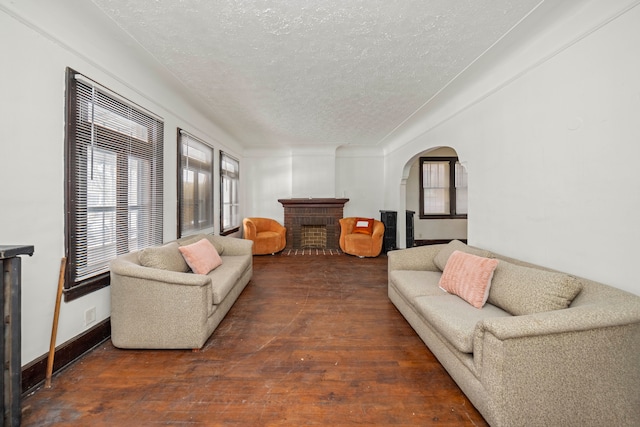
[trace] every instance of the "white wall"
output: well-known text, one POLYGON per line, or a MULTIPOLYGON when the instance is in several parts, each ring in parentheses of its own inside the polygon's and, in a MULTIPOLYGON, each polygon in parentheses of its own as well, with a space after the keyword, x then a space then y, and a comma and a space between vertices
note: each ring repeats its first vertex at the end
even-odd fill
POLYGON ((284 208, 277 200, 292 198, 292 182, 293 158, 290 150, 286 149, 280 150, 264 150, 255 149, 243 151, 244 161, 241 167, 241 176, 245 185, 245 217, 263 217, 272 218, 283 224, 284 220, 284 208))
POLYGON ((384 193, 383 189, 385 185, 384 159, 382 150, 362 147, 340 147, 336 155, 336 182, 335 197, 349 199, 344 208, 344 217, 356 216, 380 219, 380 210, 384 210, 384 193))
MULTIPOLYGON (((48 352, 51 332, 60 262, 64 253, 64 126, 65 68, 71 67, 162 117, 165 124, 164 166, 165 170, 164 233, 165 240, 176 238, 176 152, 176 128, 181 127, 213 144, 217 155, 220 148, 239 158, 239 145, 197 111, 195 103, 181 97, 178 86, 133 46, 125 46, 111 22, 93 18, 91 30, 69 22, 74 16, 73 7, 92 9, 92 3, 62 0, 54 2, 13 1, 1 0, 0 5, 0 34, 3 65, 0 69, 0 145, 0 178, 4 184, 0 204, 0 244, 16 244, 35 245, 34 257, 23 257, 22 294, 22 364, 27 364, 48 352)), ((105 288, 86 296, 62 305, 57 336, 58 345, 78 335, 96 324, 84 325, 84 311, 96 307, 97 323, 110 316, 110 289, 105 288)))
POLYGON ((384 185, 384 159, 382 150, 358 147, 332 147, 321 149, 317 147, 293 150, 288 149, 276 150, 248 149, 244 151, 244 162, 241 173, 245 182, 246 200, 246 216, 270 217, 284 223, 284 210, 278 199, 306 197, 321 198, 349 198, 344 207, 344 216, 363 216, 380 218, 379 210, 383 209, 384 185))
POLYGON ((414 128, 410 139, 395 145, 385 159, 388 173, 385 199, 390 206, 401 207, 405 198, 398 196, 413 156, 431 147, 448 146, 455 148, 469 172, 469 242, 475 245, 613 285, 640 295, 640 284, 635 267, 640 230, 637 213, 640 209, 640 170, 634 163, 640 156, 640 66, 640 9, 635 2, 621 1, 607 2, 580 2, 574 11, 565 15, 517 50, 511 50, 499 63, 465 86, 452 86, 442 102, 414 128))
POLYGON ((298 147, 292 149, 292 174, 291 178, 292 198, 331 198, 335 197, 335 158, 336 146, 330 144, 326 146, 298 147))

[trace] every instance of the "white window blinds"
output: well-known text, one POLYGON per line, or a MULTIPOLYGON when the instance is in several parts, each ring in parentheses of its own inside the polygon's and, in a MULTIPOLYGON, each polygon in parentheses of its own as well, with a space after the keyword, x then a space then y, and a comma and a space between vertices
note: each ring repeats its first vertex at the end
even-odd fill
POLYGON ((118 255, 162 243, 163 209, 163 122, 155 116, 96 83, 69 69, 67 80, 67 142, 66 146, 67 176, 67 279, 65 285, 67 289, 87 287, 80 295, 108 284, 109 262, 118 255))

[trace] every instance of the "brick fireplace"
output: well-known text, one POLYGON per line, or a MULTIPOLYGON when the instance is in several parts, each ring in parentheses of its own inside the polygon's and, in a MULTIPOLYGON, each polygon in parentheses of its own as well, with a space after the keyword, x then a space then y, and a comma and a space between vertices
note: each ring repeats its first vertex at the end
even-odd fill
POLYGON ((322 198, 295 198, 293 199, 278 199, 284 208, 284 225, 287 229, 286 236, 286 249, 300 249, 304 247, 318 247, 324 243, 326 249, 339 249, 339 240, 340 232, 339 219, 343 218, 343 206, 350 199, 322 198), (326 235, 326 244, 325 237, 309 240, 310 229, 313 235, 326 235))

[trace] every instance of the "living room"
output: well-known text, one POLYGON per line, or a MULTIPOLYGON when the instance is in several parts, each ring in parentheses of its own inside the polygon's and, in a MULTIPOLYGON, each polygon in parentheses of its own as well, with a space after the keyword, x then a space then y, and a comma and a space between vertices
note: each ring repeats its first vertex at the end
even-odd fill
MULTIPOLYGON (((640 156, 640 80, 640 56, 636 45, 640 35, 639 1, 579 1, 543 2, 505 36, 444 85, 421 106, 388 129, 388 136, 374 144, 347 144, 324 121, 327 136, 322 144, 286 140, 262 146, 259 135, 252 141, 239 140, 217 122, 228 112, 221 106, 217 117, 202 99, 186 92, 185 87, 93 2, 50 2, 1 0, 0 29, 4 62, 2 81, 3 153, 0 157, 0 171, 3 182, 1 244, 34 245, 35 255, 22 258, 22 321, 21 356, 23 368, 43 359, 48 353, 60 260, 65 254, 65 71, 69 66, 164 120, 164 178, 163 239, 167 241, 177 238, 177 156, 176 129, 186 129, 212 145, 217 157, 222 150, 240 161, 240 216, 263 216, 283 221, 283 211, 278 199, 301 197, 346 197, 345 216, 379 217, 379 210, 416 209, 415 169, 419 158, 444 147, 454 151, 469 174, 468 217, 462 231, 416 217, 416 238, 427 240, 465 238, 471 244, 640 294, 634 267, 640 231, 635 215, 640 207, 640 170, 632 162, 640 156)), ((110 296, 108 286, 61 305, 57 344, 69 343, 110 318, 110 296), (86 311, 96 314, 87 322, 86 311)), ((344 128, 349 119, 343 106, 318 117, 333 117, 344 128)), ((380 121, 404 99, 389 96, 387 108, 377 112, 380 121)), ((403 248, 405 219, 398 217, 398 243, 403 248)), ((257 111, 255 118, 266 121, 280 112, 257 111)), ((367 128, 357 128, 351 132, 367 135, 367 128)), ((220 210, 220 198, 215 199, 214 211, 220 210)), ((221 230, 216 214, 215 234, 221 230)))

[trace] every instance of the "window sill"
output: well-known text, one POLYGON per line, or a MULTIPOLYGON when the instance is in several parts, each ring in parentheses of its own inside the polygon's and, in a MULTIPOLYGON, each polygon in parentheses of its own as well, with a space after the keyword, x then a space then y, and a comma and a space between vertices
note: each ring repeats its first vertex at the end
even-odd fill
POLYGON ((220 234, 222 236, 226 236, 235 233, 239 231, 239 226, 231 229, 221 231, 220 234))
POLYGON ((420 214, 419 219, 467 219, 468 215, 421 215, 420 214))

